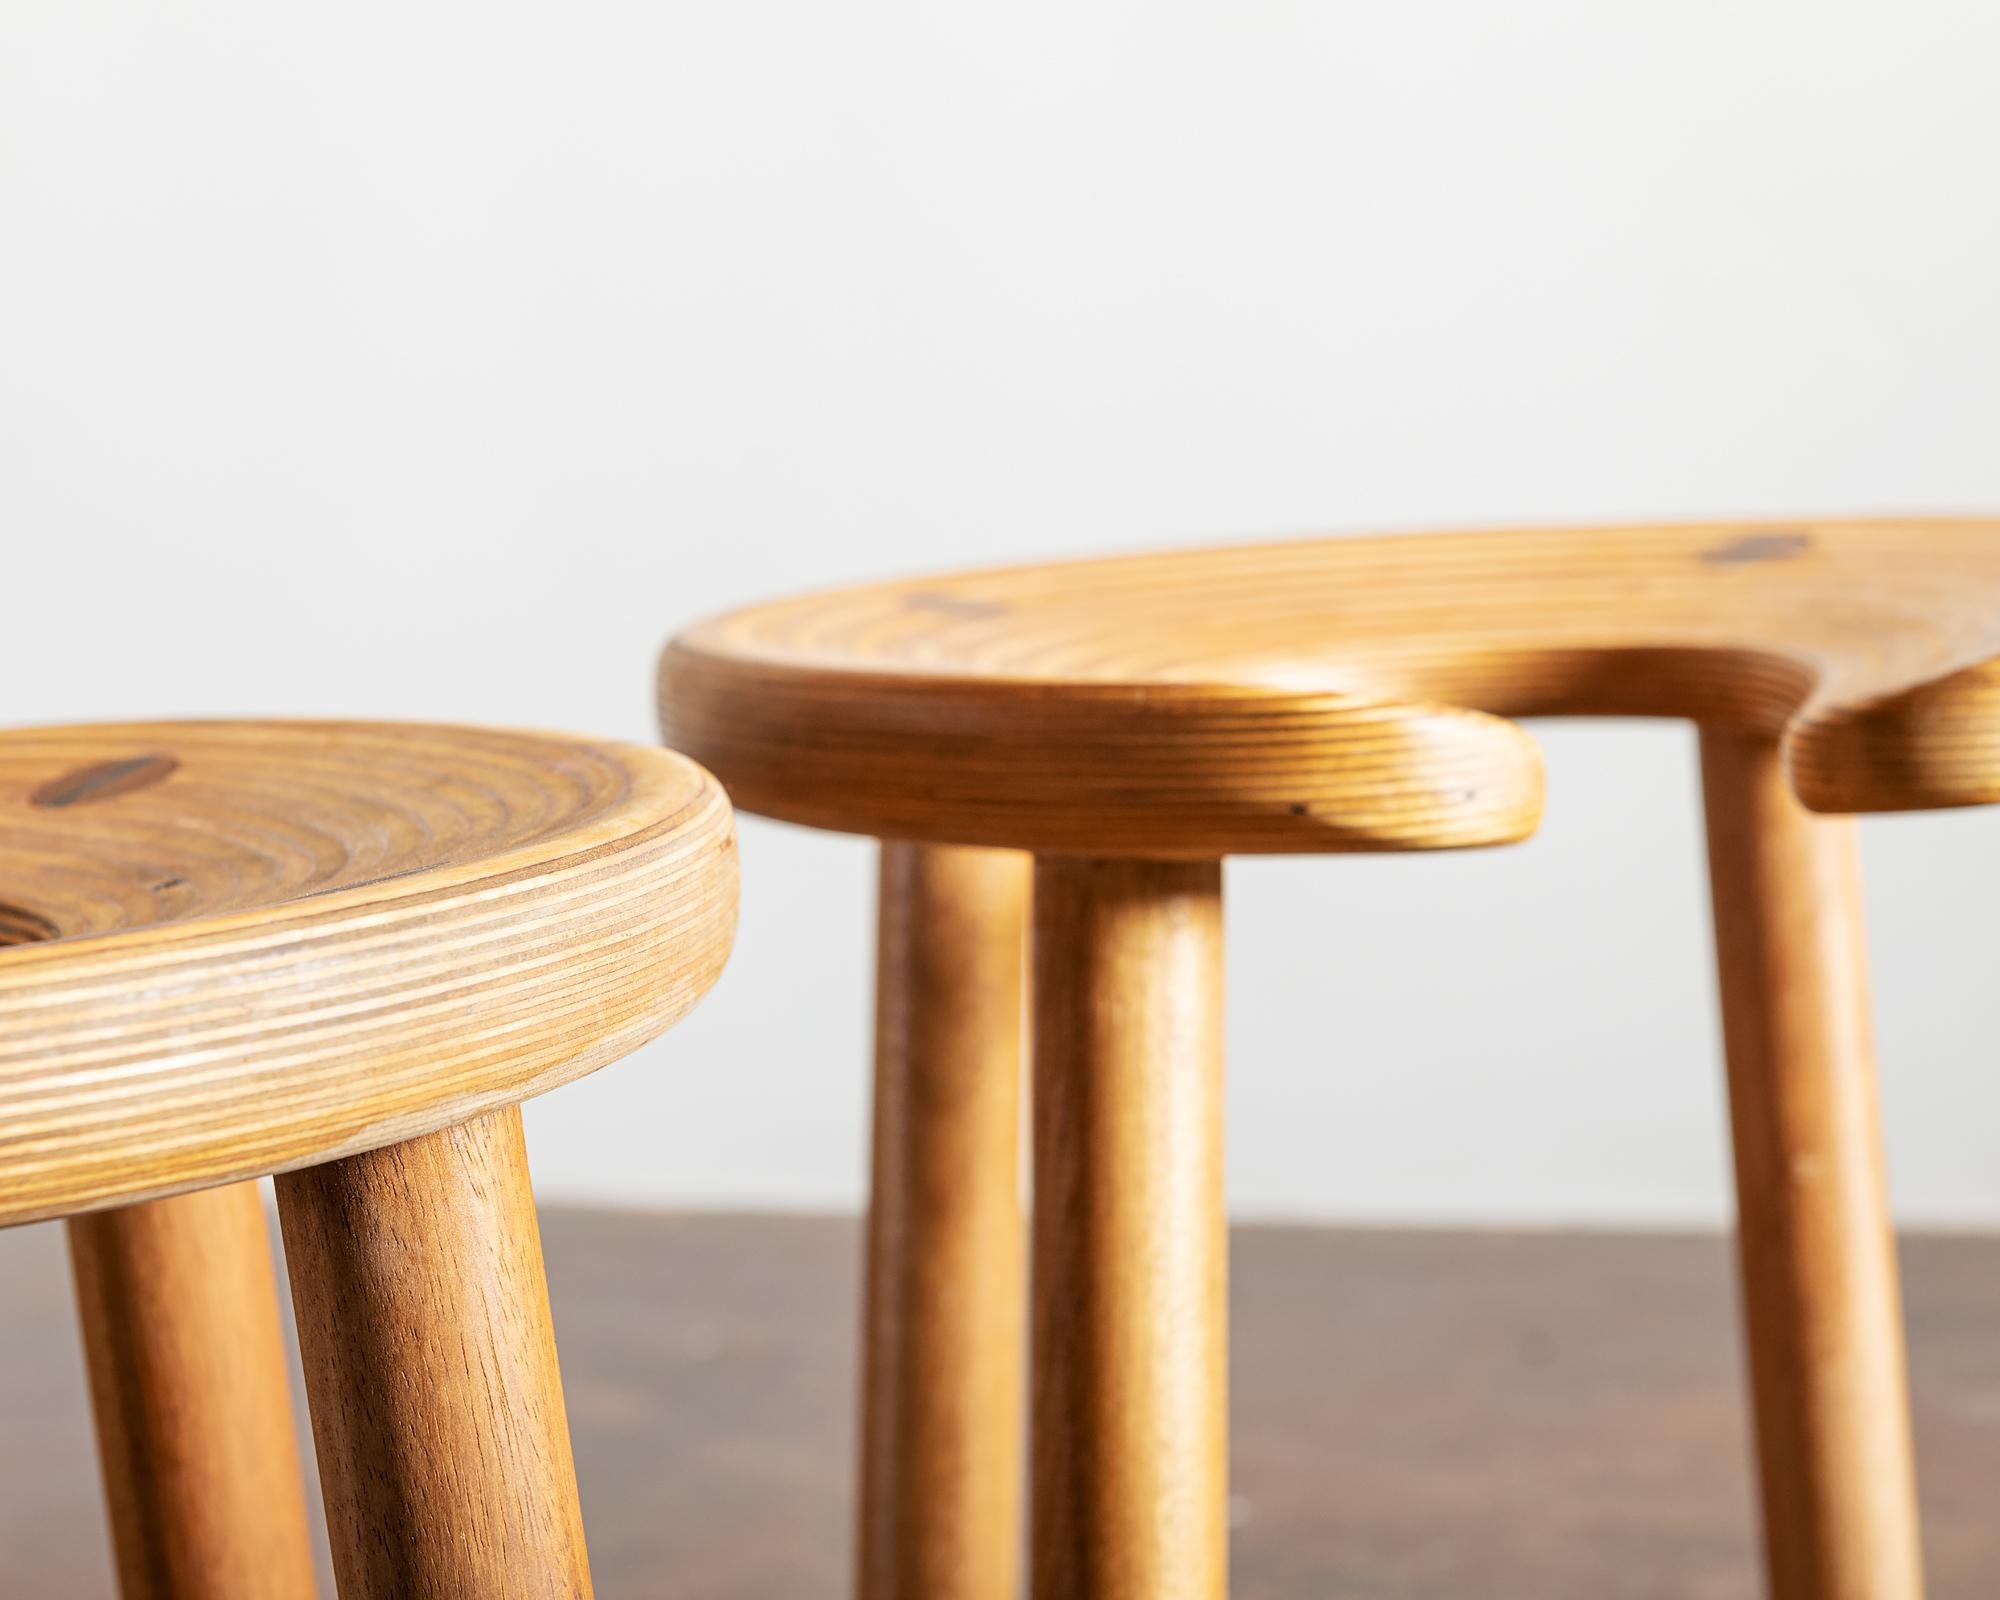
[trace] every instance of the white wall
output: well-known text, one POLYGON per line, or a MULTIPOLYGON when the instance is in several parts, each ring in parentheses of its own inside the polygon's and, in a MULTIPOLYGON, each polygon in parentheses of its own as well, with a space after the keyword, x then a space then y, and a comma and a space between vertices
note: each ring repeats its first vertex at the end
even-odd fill
MULTIPOLYGON (((2000 506, 2000 14, 1986 4, 1556 3, 1097 5, 351 3, 9 1, 0 11, 0 551, 8 606, 0 720, 259 711, 460 718, 648 735, 651 654, 675 623, 774 590, 936 566, 1247 534, 1535 519, 2000 506)), ((1411 1218, 1702 1220, 1727 1206, 1690 742, 1677 728, 1552 727, 1548 828, 1530 847, 1482 856, 1233 865, 1231 1184, 1244 1212, 1411 1218)), ((669 1041, 537 1106, 532 1125, 545 1193, 711 1204, 852 1205, 863 1173, 869 848, 751 823, 739 955, 714 1000, 669 1041)), ((1867 824, 1893 1187, 1912 1219, 2000 1221, 1998 815, 1867 824)))

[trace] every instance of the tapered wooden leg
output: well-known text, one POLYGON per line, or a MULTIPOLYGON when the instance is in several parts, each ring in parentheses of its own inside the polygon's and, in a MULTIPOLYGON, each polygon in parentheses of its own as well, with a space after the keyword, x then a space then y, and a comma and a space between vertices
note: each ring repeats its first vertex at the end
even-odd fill
POLYGON ((1854 824, 1809 815, 1792 799, 1771 740, 1705 731, 1702 757, 1739 1203, 1739 1247, 1756 1417, 1770 1589, 1776 1600, 1916 1600, 1922 1586, 1900 1299, 1880 1158, 1854 824))
POLYGON ((1029 859, 1016 853, 884 843, 881 860, 872 1195, 869 1211, 858 1591, 863 1600, 1013 1600, 1017 1587, 1026 1302, 1018 1142, 1029 859))
POLYGON ((278 1195, 336 1574, 343 1600, 576 1600, 592 1592, 519 1109, 509 1106, 468 1124, 278 1178, 278 1195))
POLYGON ((1226 1258, 1222 1174, 1222 931, 1219 863, 1043 858, 1036 863, 1033 910, 1032 1581, 1036 1600, 1214 1600, 1226 1591, 1226 1258))
POLYGON ((257 1184, 243 1183, 72 1219, 67 1227, 121 1593, 128 1600, 312 1600, 314 1579, 269 1235, 257 1184))

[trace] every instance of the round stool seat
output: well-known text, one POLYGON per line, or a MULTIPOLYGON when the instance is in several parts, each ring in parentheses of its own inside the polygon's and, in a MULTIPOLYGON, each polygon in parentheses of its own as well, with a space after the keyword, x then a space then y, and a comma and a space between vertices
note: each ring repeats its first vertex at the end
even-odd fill
POLYGON ((112 725, 0 732, 0 1149, 0 1225, 310 1165, 439 1129, 594 1070, 667 1028, 716 980, 734 931, 735 873, 729 808, 712 778, 667 751, 536 734, 407 725, 251 721, 112 725))
POLYGON ((1793 786, 1817 810, 1860 811, 1975 804, 2000 798, 2000 597, 2000 520, 1890 519, 1817 524, 1669 526, 1326 540, 1184 551, 878 584, 757 606, 695 626, 667 647, 658 678, 666 740, 716 770, 741 808, 815 826, 932 842, 1148 855, 1419 849, 1501 843, 1532 833, 1540 810, 1540 760, 1534 741, 1508 718, 1575 715, 1662 716, 1783 738, 1793 786))

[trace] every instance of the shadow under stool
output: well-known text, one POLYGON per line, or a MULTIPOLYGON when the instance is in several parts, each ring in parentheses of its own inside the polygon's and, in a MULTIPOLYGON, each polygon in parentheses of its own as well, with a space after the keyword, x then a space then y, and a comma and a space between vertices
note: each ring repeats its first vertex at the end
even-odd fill
POLYGON ((734 927, 736 876, 730 808, 707 773, 666 752, 538 735, 403 725, 215 721, 0 732, 0 1187, 0 1226, 66 1217, 121 1590, 128 1600, 304 1600, 314 1588, 266 1221, 254 1178, 274 1174, 337 1580, 346 1600, 576 1600, 591 1588, 518 1102, 625 1055, 684 1015, 719 975, 734 927))
POLYGON ((863 586, 765 604, 696 625, 668 644, 658 674, 664 736, 715 771, 744 811, 883 839, 858 1591, 869 1600, 1004 1600, 1017 1582, 1019 1326, 1030 1325, 1030 1574, 1037 1600, 1205 1600, 1226 1591, 1225 1245, 1221 1161, 1221 859, 1229 854, 1431 850, 1516 842, 1537 827, 1542 792, 1538 748, 1514 718, 1669 716, 1699 725, 1738 1196, 1738 1235, 1771 1592, 1780 1600, 1915 1600, 1921 1576, 1898 1286, 1879 1155, 1853 822, 1828 815, 2000 801, 2000 548, 2000 521, 1893 519, 1834 523, 1641 527, 1313 541, 1165 553, 863 586), (1032 1314, 1024 1319, 1016 1141, 1023 981, 1032 992, 1032 1314))

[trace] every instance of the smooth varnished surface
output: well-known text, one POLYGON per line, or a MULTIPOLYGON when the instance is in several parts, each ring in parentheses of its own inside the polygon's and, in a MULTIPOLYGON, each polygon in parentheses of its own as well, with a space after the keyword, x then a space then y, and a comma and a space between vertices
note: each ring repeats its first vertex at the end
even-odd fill
POLYGON ((1852 818, 1811 816, 1789 794, 1770 740, 1708 729, 1700 743, 1737 1189, 1737 1234, 1772 1600, 1919 1600, 1924 1592, 1905 1367, 1903 1319, 1878 1128, 1856 822, 1852 818))
POLYGON ((509 1105, 469 1123, 278 1178, 276 1185, 335 1573, 342 1600, 591 1600, 591 1581, 519 1109, 509 1105))
POLYGON ((1227 1250, 1223 1209, 1222 919, 1220 863, 1039 859, 1032 888, 1033 1147, 1030 1591, 1035 1600, 1219 1600, 1227 1591, 1227 1250))
POLYGON ((1541 807, 1538 747, 1510 718, 1582 714, 1664 716, 1783 738, 1792 784, 1814 809, 1862 812, 2000 801, 2000 628, 2000 520, 1914 518, 1842 523, 1725 524, 1346 539, 1218 548, 878 584, 764 605, 697 625, 667 647, 658 680, 666 739, 714 769, 743 808, 808 824, 891 837, 1105 853, 1194 854, 1420 849, 1505 842, 1533 832, 1541 807))
POLYGON ((535 734, 405 725, 242 722, 120 725, 0 732, 0 1137, 0 1224, 68 1213, 330 1159, 443 1127, 596 1069, 665 1029, 713 984, 733 934, 736 878, 729 807, 706 772, 667 752, 535 734))
POLYGON ((859 1600, 1014 1600, 1017 1590, 1027 1311, 1019 1129, 1023 1084, 1023 992, 1030 862, 1018 853, 892 843, 881 847, 875 1083, 865 1308, 856 1594, 859 1600))
POLYGON ((80 1324, 121 1600, 315 1600, 315 1584, 271 1250, 259 1184, 239 1183, 78 1217, 67 1225, 80 1324))

